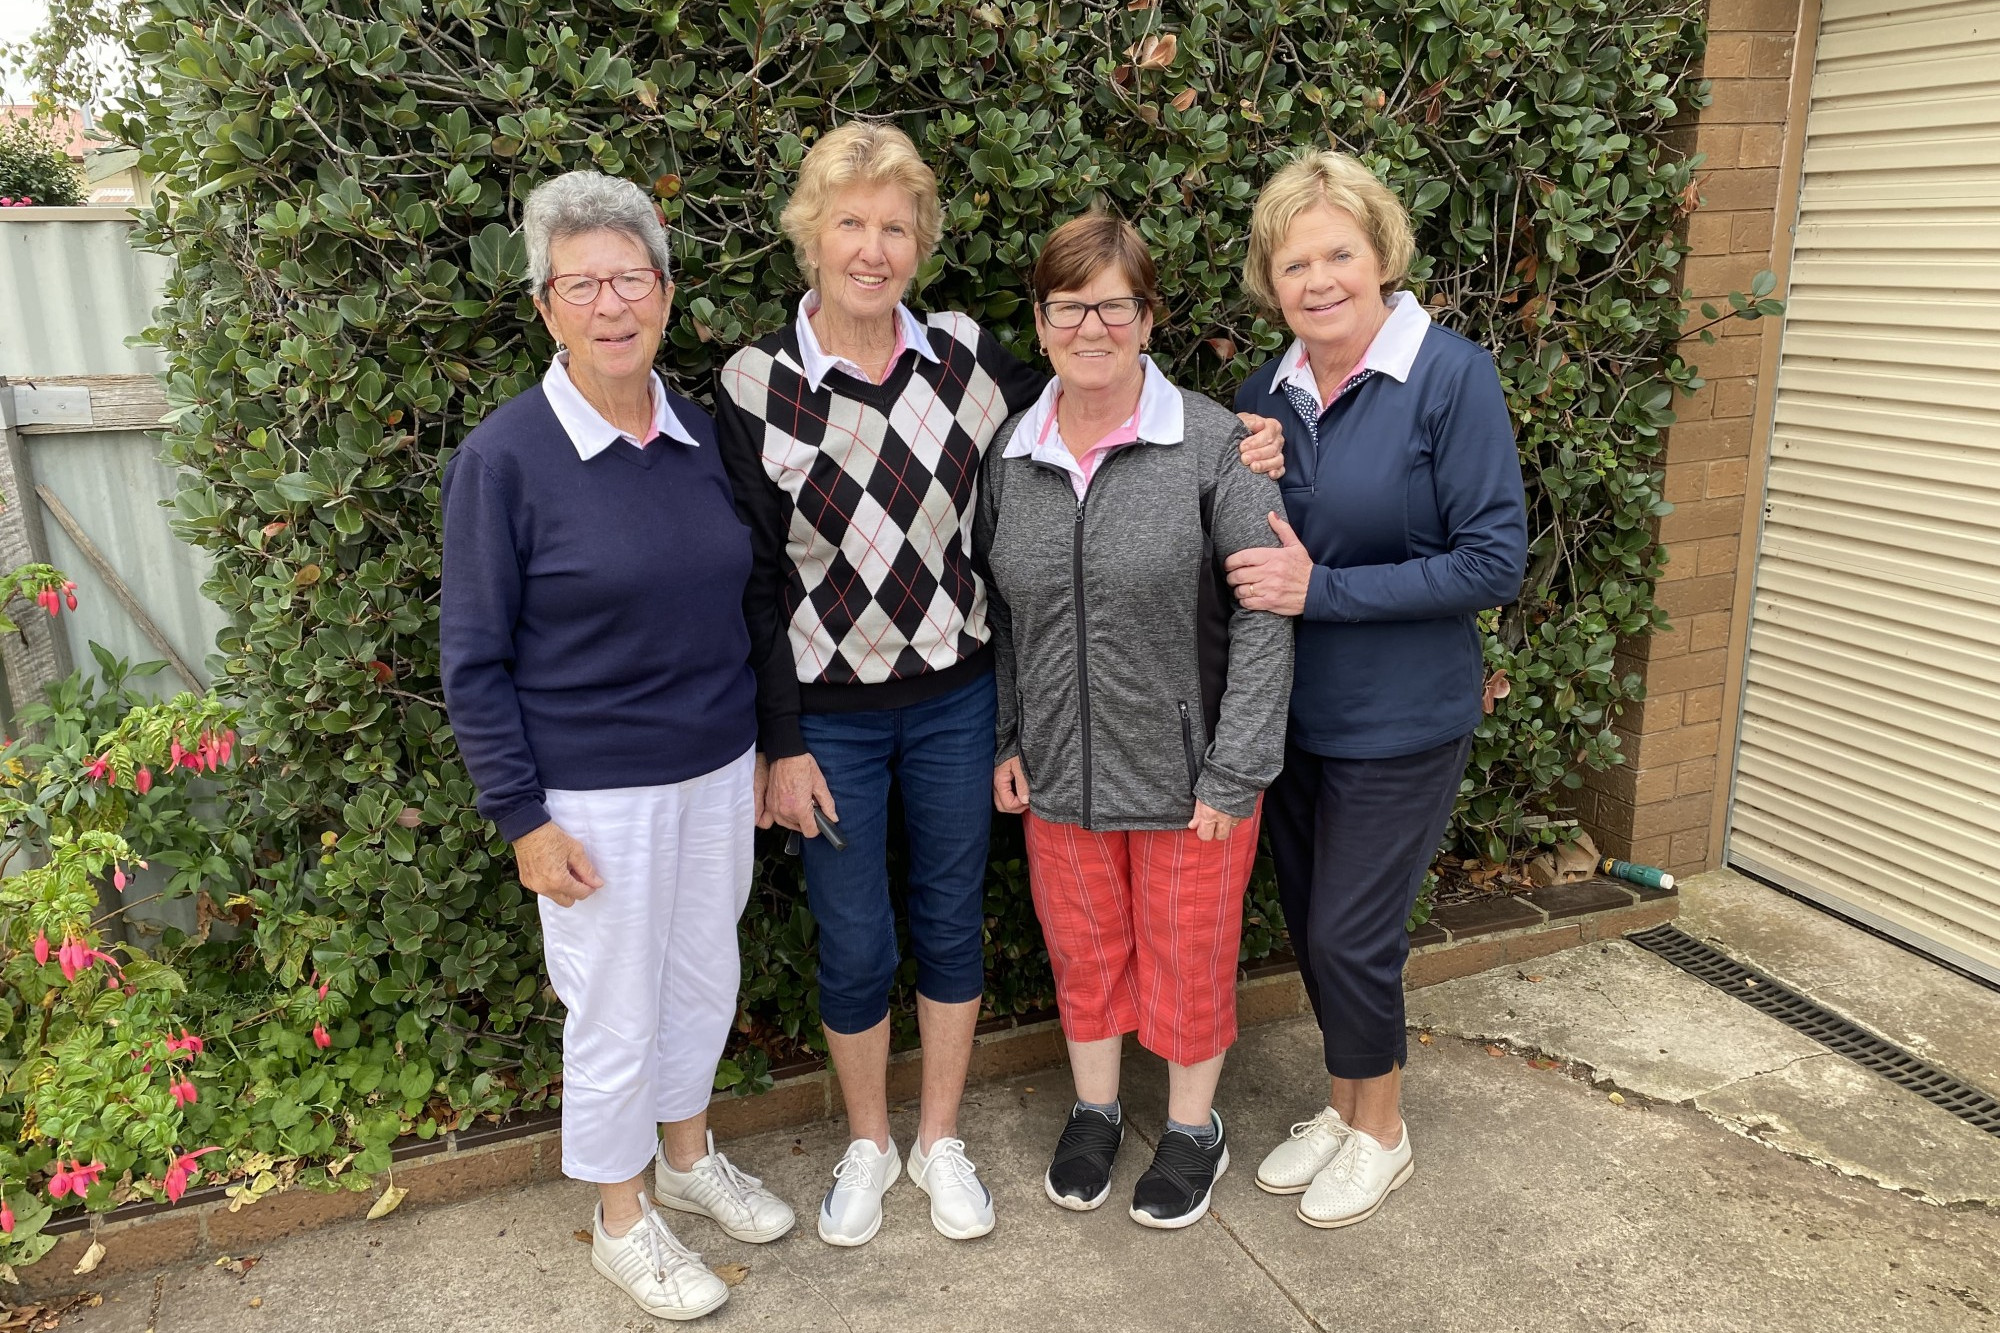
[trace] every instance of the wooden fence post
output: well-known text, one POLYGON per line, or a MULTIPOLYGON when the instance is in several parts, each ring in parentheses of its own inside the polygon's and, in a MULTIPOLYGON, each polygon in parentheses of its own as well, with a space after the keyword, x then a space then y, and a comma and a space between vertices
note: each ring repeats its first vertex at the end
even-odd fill
MULTIPOLYGON (((10 570, 24 563, 48 560, 48 550, 27 452, 17 421, 13 387, 4 376, 0 381, 0 470, 0 571, 10 570)), ((4 667, 8 698, 12 709, 40 700, 45 687, 67 676, 72 669, 65 639, 50 617, 26 597, 16 597, 5 609, 21 628, 18 634, 0 635, 0 667, 4 667)))

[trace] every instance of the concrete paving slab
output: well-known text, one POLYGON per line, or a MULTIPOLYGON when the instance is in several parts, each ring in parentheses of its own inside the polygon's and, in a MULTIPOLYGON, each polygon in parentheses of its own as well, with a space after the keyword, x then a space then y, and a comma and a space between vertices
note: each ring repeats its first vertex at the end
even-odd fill
POLYGON ((1409 993, 1408 1022, 1448 1036, 1505 1043, 1588 1065, 1600 1081, 1667 1102, 1686 1103, 1713 1089, 1822 1054, 1825 1048, 1690 976, 1656 956, 1620 940, 1580 946, 1519 967, 1505 967, 1409 993))
MULTIPOLYGON (((1369 1223, 1332 1233, 1296 1221, 1294 1203, 1254 1188, 1255 1161, 1324 1094, 1319 1035, 1308 1019, 1251 1029, 1232 1056, 1220 1102, 1236 1151, 1208 1219, 1178 1234, 1141 1230, 1117 1206, 1151 1152, 1128 1138, 1111 1203, 1094 1214, 1067 1214, 1041 1198, 1039 1176, 1071 1089, 1062 1070, 975 1091, 966 1114, 967 1139, 999 1203, 1001 1226, 988 1240, 954 1245, 929 1230, 922 1195, 904 1182, 891 1191, 883 1234, 859 1251, 827 1248, 806 1228, 771 1246, 736 1245, 695 1219, 680 1230, 712 1263, 745 1262, 751 1271, 722 1312, 692 1327, 719 1330, 1027 1330, 1031 1333, 1360 1330, 1370 1333, 1847 1333, 1966 1333, 1991 1329, 2000 1306, 2000 1212, 1941 1209, 1766 1149, 1687 1109, 1632 1100, 1619 1107, 1575 1076, 1448 1038, 1413 1047, 1406 1106, 1419 1166, 1410 1183, 1369 1223)), ((109 1289, 107 1303, 64 1322, 81 1333, 368 1333, 658 1329, 597 1276, 571 1232, 586 1220, 591 1191, 563 1181, 381 1221, 337 1226, 270 1247, 246 1277, 195 1265, 109 1289)), ((808 1211, 842 1142, 833 1126, 741 1139, 731 1155, 808 1211)), ((1163 1070, 1148 1056, 1128 1061, 1125 1092, 1134 1129, 1151 1138, 1164 1114, 1163 1070)))
POLYGON ((1733 871, 1717 870, 1682 881, 1680 928, 1804 992, 1827 1007, 1879 1034, 2000 1098, 2000 991, 1992 990, 1816 908, 1733 871))

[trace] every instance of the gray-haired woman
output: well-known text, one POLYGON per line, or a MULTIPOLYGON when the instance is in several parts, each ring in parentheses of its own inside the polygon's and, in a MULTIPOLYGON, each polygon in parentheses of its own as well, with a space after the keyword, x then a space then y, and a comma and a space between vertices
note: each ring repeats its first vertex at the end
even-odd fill
POLYGON ((444 689, 451 722, 485 815, 513 846, 522 884, 539 896, 548 974, 564 1004, 563 1173, 598 1185, 592 1262, 653 1316, 691 1319, 723 1305, 728 1287, 675 1238, 645 1190, 645 1166, 655 1164, 654 1200, 667 1207, 708 1216, 739 1241, 772 1241, 794 1226, 793 1210, 715 1151, 704 1116, 739 988, 736 924, 747 901, 753 860, 755 693, 742 599, 752 557, 706 412, 667 389, 652 367, 673 296, 664 231, 652 204, 632 182, 576 171, 537 187, 523 219, 535 305, 559 349, 542 382, 493 410, 457 451, 445 471, 441 630, 444 689))

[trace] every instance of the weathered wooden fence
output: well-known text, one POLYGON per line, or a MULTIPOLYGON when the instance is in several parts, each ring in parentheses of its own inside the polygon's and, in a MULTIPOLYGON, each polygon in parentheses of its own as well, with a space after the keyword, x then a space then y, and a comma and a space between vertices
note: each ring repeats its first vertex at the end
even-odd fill
POLYGON ((8 724, 18 703, 38 698, 44 685, 78 667, 95 672, 91 642, 133 662, 166 659, 171 669, 151 678, 151 688, 166 694, 206 684, 204 661, 225 618, 200 592, 206 557, 174 538, 165 504, 175 492, 175 471, 161 460, 156 426, 168 405, 155 375, 162 363, 156 350, 131 345, 158 303, 169 261, 131 249, 132 214, 118 208, 0 209, 0 421, 6 444, 0 452, 0 568, 44 558, 76 581, 79 608, 52 621, 25 599, 8 609, 25 632, 0 640, 8 724))

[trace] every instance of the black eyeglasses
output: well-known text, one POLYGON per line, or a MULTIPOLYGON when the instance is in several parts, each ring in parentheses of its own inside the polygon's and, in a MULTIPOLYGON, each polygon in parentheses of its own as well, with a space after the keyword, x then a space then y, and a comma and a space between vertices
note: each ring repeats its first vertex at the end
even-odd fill
POLYGON ((593 304, 606 282, 620 298, 629 302, 642 300, 654 292, 666 278, 659 269, 637 269, 617 274, 605 279, 583 274, 556 274, 549 280, 548 289, 567 303, 580 306, 593 304))
POLYGON ((1096 312, 1102 324, 1108 327, 1123 327, 1133 324, 1149 303, 1141 297, 1119 297, 1092 303, 1072 301, 1045 301, 1038 305, 1047 323, 1053 328, 1066 329, 1079 327, 1090 313, 1096 312))

